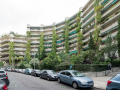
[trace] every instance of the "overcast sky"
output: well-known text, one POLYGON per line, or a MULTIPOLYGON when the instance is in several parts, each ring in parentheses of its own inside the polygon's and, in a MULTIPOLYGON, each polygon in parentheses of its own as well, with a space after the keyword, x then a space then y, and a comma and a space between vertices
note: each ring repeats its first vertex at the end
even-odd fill
POLYGON ((84 6, 89 0, 0 0, 0 35, 8 33, 11 31, 14 31, 15 33, 22 34, 26 34, 27 28, 27 24, 30 24, 32 26, 40 26, 42 23, 44 26, 48 25, 52 25, 54 21, 55 22, 58 23, 65 20, 66 17, 70 17, 72 16, 79 11, 79 8, 84 6))

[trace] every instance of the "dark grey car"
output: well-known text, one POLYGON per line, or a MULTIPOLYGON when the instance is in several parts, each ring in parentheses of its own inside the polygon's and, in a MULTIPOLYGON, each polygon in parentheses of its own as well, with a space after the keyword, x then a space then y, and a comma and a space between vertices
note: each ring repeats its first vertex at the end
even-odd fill
POLYGON ((56 71, 50 70, 42 70, 41 75, 40 73, 40 78, 44 78, 48 80, 48 81, 51 80, 57 80, 57 73, 54 72, 56 71))
POLYGON ((31 75, 36 77, 39 76, 40 76, 41 70, 32 70, 31 73, 31 75))
POLYGON ((0 80, 0 90, 7 90, 7 86, 5 82, 2 80, 0 80))
POLYGON ((115 75, 113 78, 112 77, 109 81, 108 79, 106 90, 120 90, 120 74, 115 75))
POLYGON ((5 82, 8 87, 10 82, 10 80, 9 82, 8 76, 7 76, 4 74, 0 74, 0 79, 4 81, 5 82))

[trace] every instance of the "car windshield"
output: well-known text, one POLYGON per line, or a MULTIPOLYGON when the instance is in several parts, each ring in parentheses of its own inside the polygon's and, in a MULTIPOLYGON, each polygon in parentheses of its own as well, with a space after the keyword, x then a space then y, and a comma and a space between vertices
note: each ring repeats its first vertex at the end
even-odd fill
POLYGON ((56 72, 52 70, 50 70, 46 72, 50 73, 54 73, 56 72))
POLYGON ((81 73, 76 71, 74 72, 72 72, 74 76, 79 77, 83 77, 85 76, 81 73))
POLYGON ((36 72, 40 72, 40 70, 36 70, 36 72))

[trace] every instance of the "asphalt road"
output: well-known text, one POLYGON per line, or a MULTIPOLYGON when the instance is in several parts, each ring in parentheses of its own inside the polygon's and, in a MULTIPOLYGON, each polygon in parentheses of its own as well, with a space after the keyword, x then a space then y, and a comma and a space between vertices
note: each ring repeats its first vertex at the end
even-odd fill
POLYGON ((39 77, 35 77, 30 75, 20 74, 22 73, 10 72, 6 72, 8 73, 8 77, 10 81, 10 85, 8 86, 8 90, 104 90, 102 89, 98 89, 94 87, 93 89, 73 89, 72 86, 67 85, 62 83, 58 83, 57 81, 48 81, 44 79, 40 79, 39 77))

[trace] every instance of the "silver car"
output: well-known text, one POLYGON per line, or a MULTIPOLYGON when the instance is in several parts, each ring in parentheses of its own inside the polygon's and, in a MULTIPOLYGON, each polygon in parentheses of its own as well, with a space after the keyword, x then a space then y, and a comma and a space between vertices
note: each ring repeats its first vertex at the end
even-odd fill
POLYGON ((7 72, 3 71, 5 70, 0 70, 0 74, 5 74, 7 77, 7 72))
POLYGON ((0 90, 7 90, 7 86, 5 82, 2 80, 0 80, 0 90))

